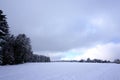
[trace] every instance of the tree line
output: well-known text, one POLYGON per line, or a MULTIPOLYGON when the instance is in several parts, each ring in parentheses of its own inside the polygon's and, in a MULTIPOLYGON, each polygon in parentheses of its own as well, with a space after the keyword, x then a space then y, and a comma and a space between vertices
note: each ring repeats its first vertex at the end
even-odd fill
POLYGON ((10 35, 9 28, 8 24, 6 20, 6 15, 4 15, 2 10, 0 10, 0 64, 4 65, 9 64, 18 64, 28 62, 50 62, 50 57, 48 57, 46 56, 33 54, 32 47, 30 43, 31 43, 30 40, 31 39, 24 34, 20 34, 16 36, 15 36, 11 34, 10 35))
POLYGON ((120 64, 120 59, 115 59, 114 61, 106 60, 98 59, 94 59, 86 58, 88 59, 75 60, 64 60, 52 61, 55 62, 74 62, 87 63, 115 63, 120 64))
POLYGON ((94 63, 115 63, 120 64, 120 59, 116 59, 113 61, 107 60, 97 59, 93 59, 87 58, 87 60, 82 59, 80 60, 79 61, 79 62, 83 62, 94 63))
POLYGON ((87 60, 82 59, 78 62, 82 62, 95 63, 111 63, 111 61, 107 60, 97 59, 93 59, 87 58, 87 60))

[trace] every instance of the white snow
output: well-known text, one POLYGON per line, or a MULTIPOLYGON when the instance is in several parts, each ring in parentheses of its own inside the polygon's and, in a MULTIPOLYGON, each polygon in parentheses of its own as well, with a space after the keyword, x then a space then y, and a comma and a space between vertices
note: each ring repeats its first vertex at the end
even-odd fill
POLYGON ((6 33, 1 30, 0 31, 0 32, 0 33, 4 34, 6 33))
POLYGON ((102 63, 104 64, 100 63, 71 63, 67 62, 59 63, 61 62, 56 62, 54 63, 31 63, 16 65, 8 66, 10 65, 6 66, 0 66, 0 80, 120 80, 120 65, 118 64, 110 64, 102 63))

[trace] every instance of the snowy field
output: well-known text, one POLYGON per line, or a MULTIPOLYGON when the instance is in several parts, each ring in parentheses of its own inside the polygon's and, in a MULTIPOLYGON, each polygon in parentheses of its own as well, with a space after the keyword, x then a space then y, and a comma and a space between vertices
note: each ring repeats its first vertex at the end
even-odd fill
POLYGON ((108 64, 92 63, 66 63, 68 62, 59 63, 55 62, 57 63, 30 63, 17 65, 7 66, 0 66, 0 80, 120 80, 120 65, 118 64, 108 64))

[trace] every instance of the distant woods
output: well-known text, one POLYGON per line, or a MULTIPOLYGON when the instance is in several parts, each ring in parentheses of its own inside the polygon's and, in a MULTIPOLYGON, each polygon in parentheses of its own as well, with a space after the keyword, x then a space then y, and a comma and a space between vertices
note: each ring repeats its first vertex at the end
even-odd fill
POLYGON ((6 15, 3 14, 2 10, 0 10, 0 64, 4 65, 9 64, 18 64, 28 62, 50 62, 50 58, 42 55, 39 55, 33 54, 32 47, 30 43, 31 43, 30 41, 30 37, 29 39, 25 34, 20 34, 17 36, 13 36, 15 35, 10 34, 9 29, 9 27, 6 20, 6 15))
POLYGON ((115 63, 120 64, 120 59, 116 59, 113 61, 107 60, 97 59, 93 59, 87 58, 87 60, 82 59, 78 62, 82 62, 93 63, 115 63))
POLYGON ((56 62, 74 62, 87 63, 115 63, 120 64, 120 59, 116 59, 113 61, 108 60, 96 59, 92 59, 88 58, 85 60, 86 59, 76 60, 63 60, 53 61, 56 62))

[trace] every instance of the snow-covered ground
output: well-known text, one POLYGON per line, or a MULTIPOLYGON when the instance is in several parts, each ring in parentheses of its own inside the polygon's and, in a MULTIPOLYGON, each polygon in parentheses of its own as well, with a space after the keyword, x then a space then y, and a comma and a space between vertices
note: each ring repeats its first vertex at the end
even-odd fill
POLYGON ((0 66, 0 80, 120 80, 120 65, 118 64, 107 64, 91 63, 76 63, 62 62, 64 63, 57 62, 59 63, 55 62, 57 63, 30 63, 17 65, 7 66, 0 66))

